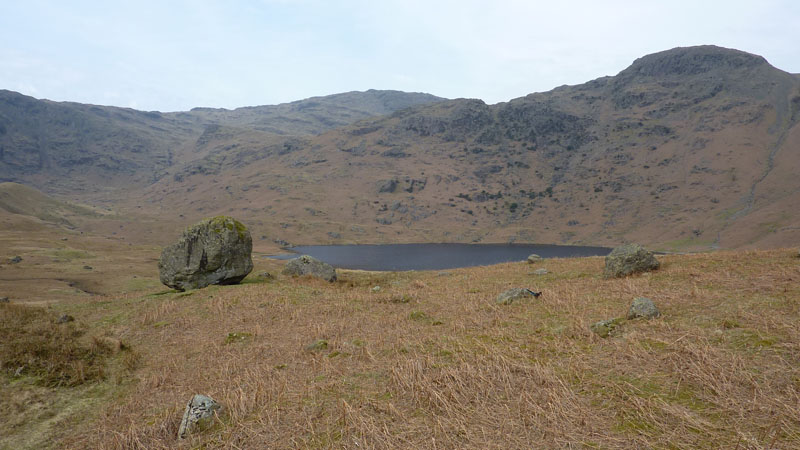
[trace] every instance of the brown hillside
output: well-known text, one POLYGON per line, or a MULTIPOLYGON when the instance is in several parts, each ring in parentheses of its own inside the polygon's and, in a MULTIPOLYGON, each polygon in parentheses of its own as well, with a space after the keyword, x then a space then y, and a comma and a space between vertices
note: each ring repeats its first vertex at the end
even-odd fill
POLYGON ((148 189, 145 200, 153 207, 194 217, 222 211, 245 217, 272 238, 299 243, 320 242, 443 241, 478 242, 500 241, 609 244, 632 240, 648 242, 664 249, 705 249, 721 247, 769 247, 787 245, 800 239, 798 214, 789 205, 797 200, 800 185, 792 173, 798 165, 800 86, 797 77, 770 66, 763 58, 734 50, 705 46, 670 50, 640 58, 621 74, 489 106, 478 100, 461 99, 408 109, 329 132, 299 145, 257 152, 260 142, 244 143, 249 133, 229 138, 241 146, 214 159, 236 160, 241 153, 252 155, 242 164, 221 163, 211 179, 201 173, 184 177, 185 168, 148 189))

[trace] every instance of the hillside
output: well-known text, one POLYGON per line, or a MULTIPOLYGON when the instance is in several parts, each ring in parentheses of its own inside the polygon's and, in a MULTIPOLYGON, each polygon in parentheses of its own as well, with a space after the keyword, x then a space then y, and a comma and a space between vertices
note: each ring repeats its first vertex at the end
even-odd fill
POLYGON ((149 188, 137 204, 194 217, 220 212, 242 216, 269 237, 294 243, 428 241, 493 242, 499 241, 606 244, 638 239, 667 250, 782 246, 800 240, 800 215, 792 205, 800 199, 800 181, 792 174, 800 161, 800 78, 771 67, 763 58, 734 50, 705 46, 670 50, 641 58, 617 75, 493 105, 476 100, 460 99, 416 107, 353 124, 278 150, 257 152, 257 141, 214 155, 214 179, 182 169, 149 188))
POLYGON ((609 245, 635 240, 666 250, 779 247, 800 241, 800 214, 793 206, 800 198, 800 181, 793 175, 800 158, 800 77, 776 69, 760 56, 712 46, 673 49, 639 58, 619 74, 491 105, 473 99, 441 100, 433 96, 385 91, 341 94, 275 106, 224 110, 204 109, 164 114, 38 101, 17 96, 13 103, 32 103, 21 111, 69 111, 86 121, 49 119, 46 127, 34 119, 58 115, 27 113, 18 118, 0 107, 2 176, 125 212, 183 224, 211 214, 232 214, 246 221, 266 243, 443 242, 525 242, 609 245), (100 128, 95 115, 102 111, 127 118, 100 128))
POLYGON ((368 117, 395 111, 402 108, 442 100, 432 95, 386 91, 353 92, 325 97, 317 97, 281 105, 252 107, 229 110, 199 108, 192 111, 173 113, 145 112, 122 108, 40 100, 13 92, 0 90, 0 181, 24 182, 53 193, 86 195, 96 200, 102 200, 115 190, 146 186, 155 182, 165 175, 167 168, 202 157, 205 153, 197 154, 196 148, 201 146, 204 134, 221 126, 257 130, 274 135, 313 135, 368 117))

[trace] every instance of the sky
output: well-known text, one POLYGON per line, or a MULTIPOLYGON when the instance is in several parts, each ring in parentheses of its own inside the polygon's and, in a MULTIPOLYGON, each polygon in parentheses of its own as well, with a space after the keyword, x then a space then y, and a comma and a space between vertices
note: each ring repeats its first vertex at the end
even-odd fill
POLYGON ((358 90, 387 89, 429 93, 449 98, 478 98, 492 104, 565 85, 579 84, 602 76, 615 75, 641 56, 675 47, 708 44, 738 49, 763 56, 774 66, 787 72, 800 73, 800 0, 709 1, 536 0, 327 0, 198 0, 74 1, 0 0, 0 87, 40 98, 164 111, 178 111, 200 106, 229 108, 289 102, 315 96, 358 90))

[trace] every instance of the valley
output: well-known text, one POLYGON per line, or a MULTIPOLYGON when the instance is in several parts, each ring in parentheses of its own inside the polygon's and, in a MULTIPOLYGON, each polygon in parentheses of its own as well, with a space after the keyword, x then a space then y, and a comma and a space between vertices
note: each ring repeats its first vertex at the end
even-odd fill
POLYGON ((371 90, 311 98, 274 106, 158 112, 36 99, 0 90, 0 394, 9 412, 0 423, 0 449, 81 448, 138 449, 197 448, 530 448, 532 443, 545 448, 799 448, 800 338, 800 254, 800 178, 800 76, 777 69, 760 56, 713 46, 678 48, 641 57, 618 74, 490 105, 476 99, 446 99, 429 94, 371 90), (455 269, 390 272, 339 269, 336 282, 282 274, 285 262, 267 257, 291 245, 440 243, 555 244, 613 247, 631 241, 657 251, 658 270, 620 278, 604 278, 603 257, 552 258, 455 269), (252 236, 254 268, 241 283, 179 292, 160 284, 158 262, 161 249, 202 218, 229 215, 244 223, 252 236), (186 403, 196 393, 212 396, 224 406, 209 428, 182 440, 176 437, 186 403), (651 298, 661 315, 648 319, 626 317, 632 300, 651 298), (509 289, 523 289, 537 296, 503 304, 497 297, 509 289), (611 324, 607 334, 596 332, 597 323, 611 324))

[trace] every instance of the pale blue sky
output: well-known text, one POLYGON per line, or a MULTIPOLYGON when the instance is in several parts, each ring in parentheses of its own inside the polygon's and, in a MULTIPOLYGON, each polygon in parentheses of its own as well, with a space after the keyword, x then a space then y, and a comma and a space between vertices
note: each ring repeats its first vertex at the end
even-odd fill
POLYGON ((366 0, 320 1, 316 0, 186 1, 74 1, 0 0, 0 87, 36 97, 164 111, 186 110, 196 106, 233 107, 278 103, 353 90, 392 89, 430 93, 450 98, 471 97, 493 103, 617 73, 639 56, 679 46, 714 44, 763 55, 774 66, 792 73, 800 73, 800 0, 657 1, 587 0, 578 1, 366 0))

